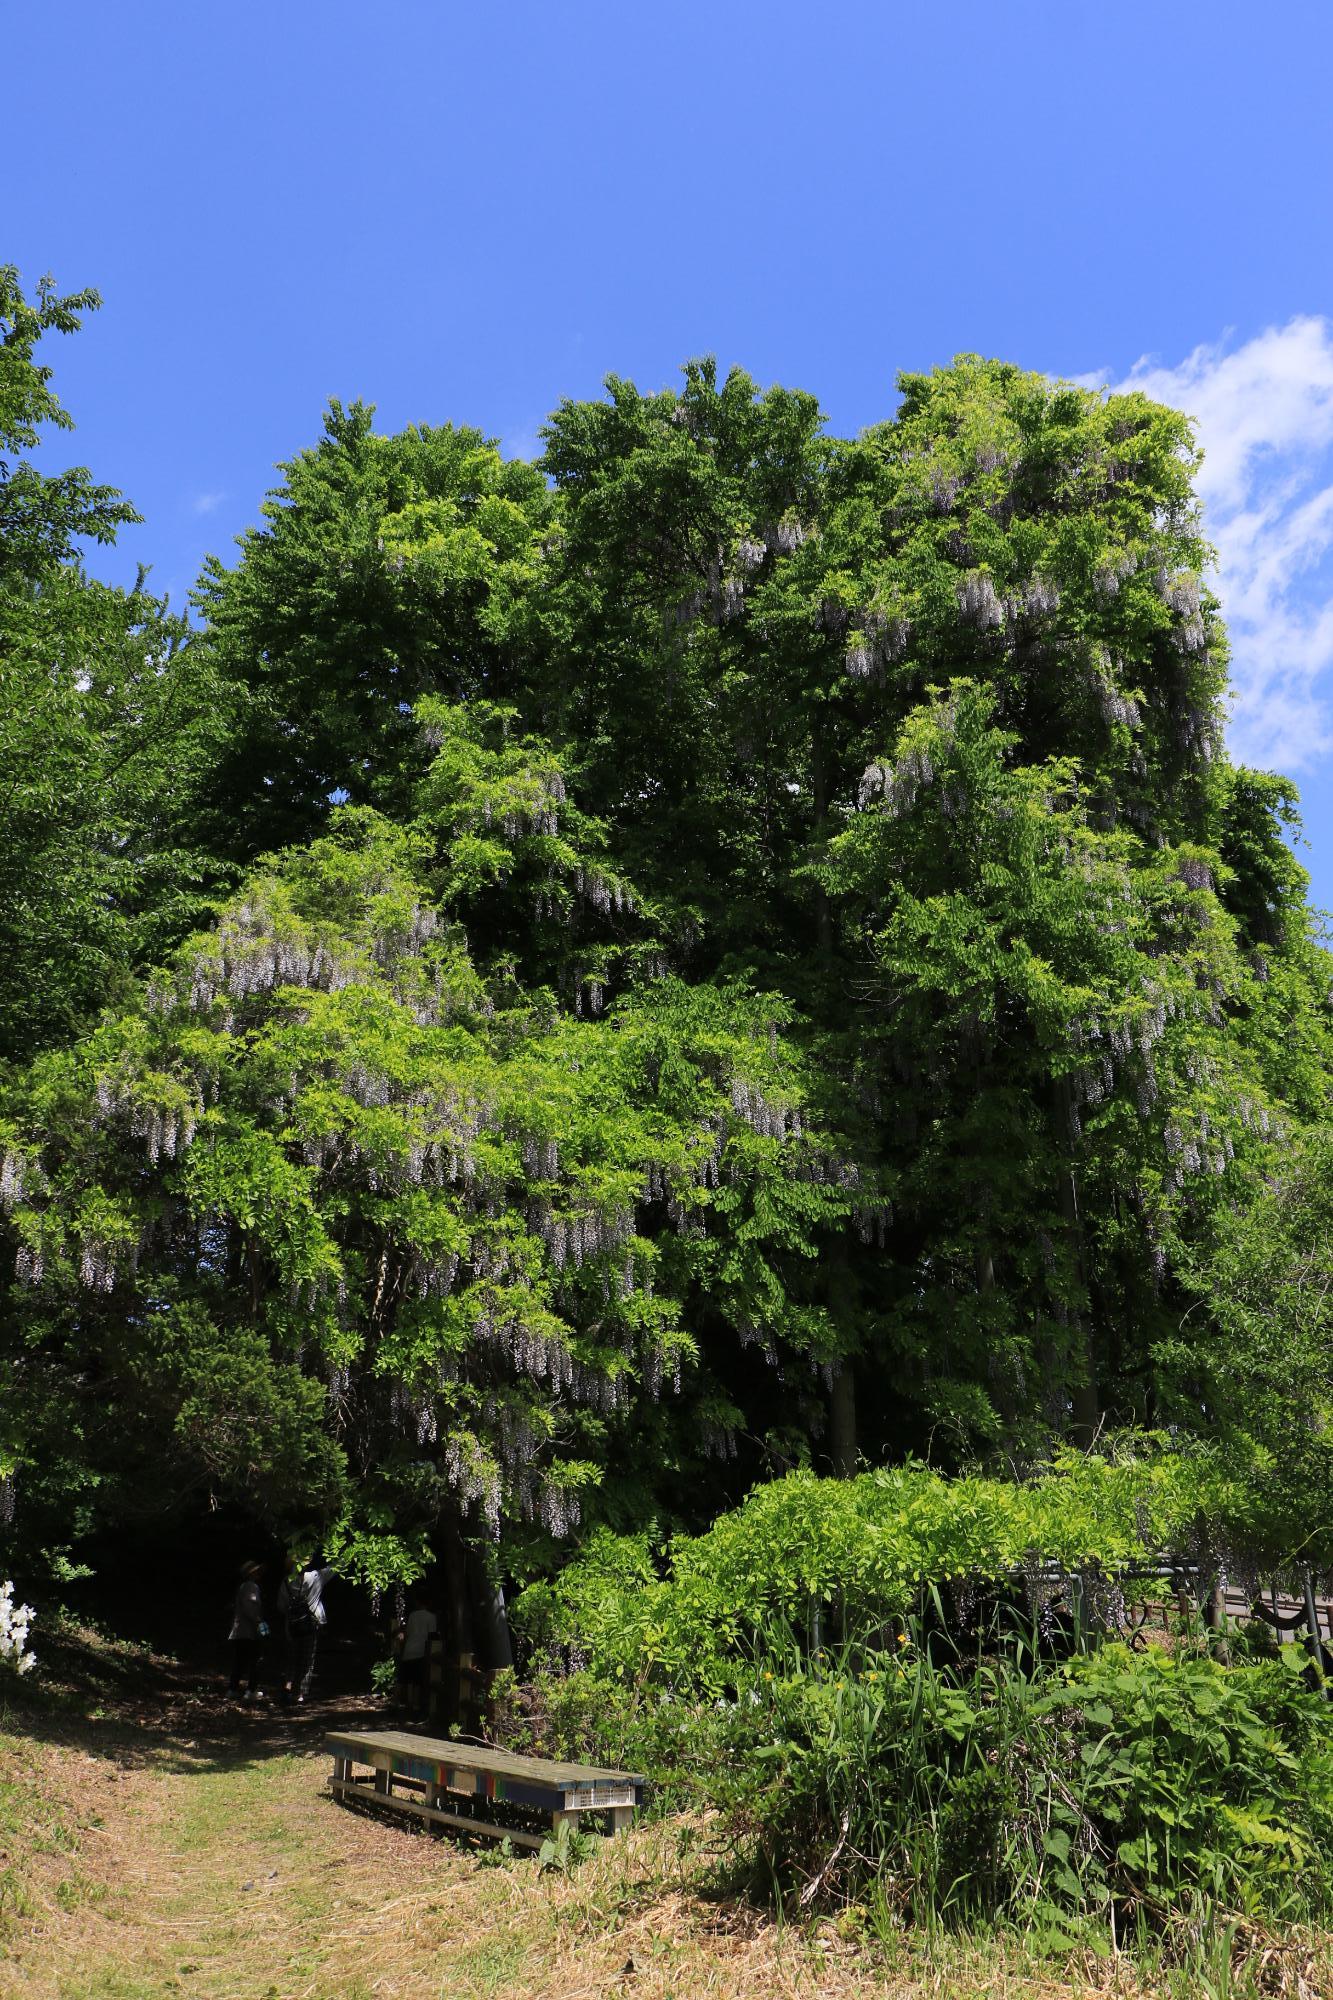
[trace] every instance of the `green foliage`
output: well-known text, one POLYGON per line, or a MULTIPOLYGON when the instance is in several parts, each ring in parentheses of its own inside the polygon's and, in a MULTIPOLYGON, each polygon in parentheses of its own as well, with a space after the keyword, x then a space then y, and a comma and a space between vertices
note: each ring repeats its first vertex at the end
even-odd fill
MULTIPOLYGON (((215 1490, 247 1498, 275 1519, 344 1520, 341 1560, 377 1583, 421 1567, 415 1541, 440 1520, 465 1514, 494 1534, 504 1518, 563 1536, 616 1448, 628 1410, 695 1363, 686 1308, 705 1289, 712 1313, 740 1323, 758 1310, 796 1352, 820 1340, 819 1322, 788 1304, 782 1267, 809 1257, 812 1231, 840 1222, 848 1203, 818 1137, 802 1123, 803 1065, 780 1035, 781 1008, 738 987, 697 992, 665 977, 592 1019, 525 987, 509 964, 484 975, 452 910, 473 907, 493 874, 539 898, 564 877, 615 935, 618 897, 561 833, 559 767, 540 745, 485 747, 479 720, 428 710, 446 772, 428 771, 421 820, 405 830, 366 807, 341 808, 328 837, 262 867, 155 981, 140 1008, 109 1017, 75 1049, 34 1066, 12 1104, 3 1177, 34 1354, 13 1362, 19 1382, 51 1370, 77 1409, 96 1356, 99 1398, 130 1396, 215 1490), (478 874, 469 835, 484 798, 502 860, 478 874), (529 869, 531 842, 557 850, 529 869)), ((21 1464, 32 1452, 21 1424, 12 1449, 21 1464)), ((567 913, 551 926, 579 950, 567 913)))
POLYGON ((541 550, 552 509, 545 482, 531 466, 503 461, 494 445, 469 428, 415 426, 393 439, 374 434, 370 408, 332 404, 319 443, 282 468, 285 481, 263 502, 264 523, 241 538, 242 560, 231 572, 210 559, 198 586, 197 602, 208 621, 207 651, 217 677, 228 729, 201 810, 215 846, 247 860, 257 851, 307 839, 323 825, 333 793, 395 809, 422 761, 411 705, 430 693, 452 701, 507 698, 538 622, 541 550))
POLYGON ((1112 1649, 1032 1675, 992 1662, 957 1675, 943 1675, 920 1656, 856 1654, 831 1659, 822 1675, 762 1668, 734 1707, 723 1793, 733 1835, 755 1849, 770 1882, 806 1904, 879 1890, 903 1918, 920 1922, 1005 1918, 1058 1941, 1090 1923, 1122 1940, 1237 1913, 1256 1918, 1323 1919, 1333 1896, 1327 1841, 1333 1807, 1333 1727, 1326 1702, 1305 1687, 1298 1667, 1288 1662, 1227 1668, 1206 1657, 1112 1649))
POLYGON ((592 1759, 647 1773, 656 1807, 707 1806, 719 1812, 722 1835, 761 1891, 801 1910, 853 1901, 879 1908, 893 1923, 1018 1926, 1049 1950, 1089 1943, 1186 1956, 1242 1918, 1256 1923, 1327 1921, 1333 1896, 1328 1840, 1333 1809, 1333 1723, 1326 1701, 1306 1686, 1304 1656, 1292 1648, 1262 1663, 1229 1667, 1183 1641, 1175 1653, 1111 1645, 1062 1665, 979 1656, 942 1670, 914 1643, 833 1645, 813 1660, 785 1641, 772 1626, 724 1698, 627 1682, 593 1669, 497 1680, 490 1729, 505 1746, 548 1756, 592 1759))
POLYGON ((947 1478, 916 1464, 838 1481, 800 1472, 762 1486, 700 1536, 673 1540, 661 1575, 646 1536, 594 1535, 553 1583, 533 1585, 519 1602, 516 1614, 534 1642, 570 1647, 603 1678, 716 1693, 733 1688, 776 1625, 812 1644, 816 1610, 826 1631, 922 1630, 941 1620, 967 1626, 962 1608, 980 1592, 1025 1580, 1035 1622, 1041 1607, 1062 1598, 1081 1617, 1086 1635, 1115 1622, 1122 1601, 1116 1579, 1138 1566, 1201 1568, 1206 1583, 1222 1551, 1241 1570, 1274 1560, 1263 1471, 1195 1451, 1160 1451, 1100 1458, 1065 1452, 1045 1476, 1021 1483, 977 1476, 947 1478))
POLYGON ((902 1272, 893 1315, 898 1343, 962 1385, 985 1374, 1011 1435, 1034 1406, 1033 1381, 1061 1389, 1089 1434, 1098 1417, 1105 1369, 1093 1305, 1116 1299, 1140 1342, 1169 1321, 1160 1277, 1211 1212, 1264 1171, 1281 1112, 1271 1068, 1244 1028, 1267 998, 1223 895, 1224 869, 1212 850, 1119 826, 1109 830, 1078 765, 1066 759, 1021 762, 1018 736, 996 726, 996 692, 961 680, 907 718, 889 756, 866 770, 862 797, 873 802, 832 845, 826 879, 859 902, 866 946, 895 1005, 886 1042, 930 1052, 919 1077, 897 1096, 913 1104, 920 1130, 896 1182, 899 1200, 921 1224, 915 1272, 902 1272))
POLYGON ((0 267, 0 767, 5 773, 5 842, 0 857, 0 1066, 72 1036, 103 1004, 132 994, 132 969, 169 947, 199 918, 201 884, 211 865, 188 821, 192 778, 206 752, 211 728, 207 679, 181 649, 186 627, 139 580, 131 592, 99 585, 83 575, 76 551, 81 540, 109 543, 137 514, 113 488, 94 484, 84 468, 44 476, 24 454, 40 443, 43 426, 72 427, 33 351, 43 334, 72 332, 99 301, 95 291, 61 299, 44 279, 33 302, 25 299, 14 267, 0 267))
POLYGON ((43 476, 24 458, 11 463, 10 453, 29 451, 39 443, 44 425, 69 430, 74 424, 51 387, 51 369, 33 359, 40 340, 51 331, 69 335, 80 327, 82 313, 99 308, 100 296, 93 288, 61 298, 49 276, 39 282, 35 300, 25 299, 17 267, 5 264, 0 271, 0 577, 8 591, 19 580, 35 586, 70 560, 78 537, 112 542, 119 527, 140 517, 113 488, 94 485, 86 468, 74 468, 53 477, 43 476))
POLYGON ((588 1671, 565 1672, 552 1665, 535 1664, 521 1680, 510 1669, 492 1676, 487 1713, 487 1735, 507 1749, 561 1761, 584 1762, 644 1774, 652 1780, 651 1810, 706 1810, 715 1803, 715 1780, 720 1761, 728 1755, 732 1722, 729 1708, 710 1701, 632 1685, 588 1671))
MULTIPOLYGON (((1188 420, 1137 395, 1107 397, 973 356, 901 381, 898 412, 853 442, 828 436, 815 398, 691 362, 679 390, 646 395, 626 380, 554 412, 540 466, 517 464, 463 426, 377 434, 368 407, 332 405, 320 440, 289 463, 230 568, 209 562, 190 633, 145 588, 111 593, 82 577, 73 550, 131 516, 82 472, 45 482, 24 457, 60 414, 34 348, 95 300, 23 297, 10 271, 0 280, 0 636, 6 652, 0 750, 18 775, 0 878, 0 1186, 17 1282, 0 1303, 0 1500, 20 1495, 19 1546, 59 1563, 90 1525, 226 1493, 283 1525, 326 1528, 346 1565, 377 1584, 417 1573, 463 1532, 490 1543, 497 1580, 543 1580, 576 1520, 663 1539, 792 1467, 905 1461, 1031 1469, 1069 1440, 1171 1422, 1225 1453, 1181 1475, 1179 1523, 1206 1568, 1228 1544, 1256 1566, 1325 1559, 1327 1364, 1318 1201, 1329 1074, 1329 974, 1290 845, 1296 797, 1283 779, 1232 768, 1221 746, 1227 643, 1209 590, 1188 420), (1278 1244, 1278 1286, 1264 1294, 1265 1237, 1278 1244)), ((687 1664, 693 1591, 714 1672, 732 1626, 845 1581, 888 1610, 927 1577, 991 1573, 1018 1549, 1115 1565, 1129 1532, 1117 1497, 1086 1532, 1072 1462, 1045 1483, 911 1487, 906 1505, 941 1518, 903 1541, 827 1499, 780 1482, 755 1540, 724 1522, 695 1570, 689 1548, 603 1593, 627 1605, 624 1673, 687 1664)))
POLYGON ((555 1833, 543 1840, 538 1851, 538 1868, 566 1872, 592 1854, 597 1836, 576 1827, 570 1819, 564 1819, 555 1833))
MULTIPOLYGON (((424 814, 451 861, 445 894, 480 967, 589 1010, 665 963, 698 995, 740 982, 781 997, 781 1020, 808 1059, 808 1100, 862 1201, 784 1288, 784 1317, 841 1386, 845 1432, 855 1391, 867 1449, 1042 1454, 1051 1437, 1172 1414, 1205 1424, 1197 1376, 1162 1369, 1218 1209, 1250 1199, 1290 1121, 1322 1117, 1328 1065, 1327 982, 1287 843, 1294 796, 1282 781, 1230 769, 1220 751, 1226 641, 1207 591, 1188 422, 1138 395, 1104 397, 970 356, 903 382, 899 413, 852 444, 824 436, 815 399, 691 363, 678 394, 611 379, 604 400, 560 405, 548 426, 544 471, 506 463, 478 433, 449 427, 377 436, 366 408, 331 409, 321 442, 290 464, 233 569, 207 571, 198 670, 213 677, 226 735, 202 824, 215 851, 243 857, 319 831, 333 796, 374 803, 399 822, 424 814), (546 789, 558 778, 578 791, 579 810, 546 789)), ((713 1328, 711 1280, 694 1329, 718 1451, 742 1450, 749 1478, 826 1449, 819 1382, 785 1371, 788 1333, 771 1331, 764 1299, 743 1332, 770 1367, 737 1365, 730 1312, 713 1328)), ((681 1507, 688 1446, 646 1408, 640 1424, 666 1483, 624 1505, 681 1507)))
POLYGON ((370 1673, 372 1691, 383 1698, 389 1698, 393 1693, 398 1671, 398 1663, 395 1657, 392 1656, 373 1662, 370 1673))
POLYGON ((1288 1119, 1322 1116, 1328 1079, 1327 979, 1287 844, 1293 796, 1284 782, 1229 769, 1220 751, 1226 640, 1201 576, 1208 554, 1190 487, 1195 454, 1187 420, 1136 395, 1104 397, 965 355, 950 368, 903 378, 899 413, 852 445, 820 437, 814 402, 692 366, 681 394, 649 397, 616 379, 603 403, 561 406, 547 436, 565 538, 553 548, 569 635, 556 678, 584 787, 698 978, 741 961, 792 999, 851 1158, 892 1198, 823 1264, 815 1294, 835 1320, 842 1375, 854 1372, 870 1448, 1042 1453, 1052 1433, 1091 1436, 1099 1420, 1156 1421, 1163 1387, 1156 1356, 1190 1301, 1189 1268, 1220 1204, 1248 1200, 1288 1119))
POLYGON ((1158 1358, 1163 1378, 1181 1384, 1185 1399, 1206 1401, 1215 1422, 1264 1469, 1262 1500, 1270 1547, 1323 1568, 1333 1533, 1333 1319, 1329 1302, 1333 1247, 1333 1132, 1319 1124, 1296 1136, 1249 1202, 1223 1208, 1194 1265, 1197 1306, 1161 1345, 1158 1358))

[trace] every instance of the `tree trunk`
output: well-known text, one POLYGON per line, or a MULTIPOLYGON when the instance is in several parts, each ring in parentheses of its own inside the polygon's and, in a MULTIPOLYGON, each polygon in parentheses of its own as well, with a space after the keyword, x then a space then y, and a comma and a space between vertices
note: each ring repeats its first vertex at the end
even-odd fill
POLYGON ((832 1381, 830 1416, 830 1454, 835 1477, 846 1478, 853 1476, 857 1468, 857 1428, 854 1366, 850 1358, 844 1358, 835 1368, 832 1381))
POLYGON ((1079 1211, 1074 1156, 1074 1119, 1072 1093, 1067 1079, 1059 1079, 1055 1086, 1057 1123, 1061 1145, 1060 1200, 1082 1303, 1071 1306, 1069 1355, 1072 1431, 1074 1441, 1085 1448, 1093 1442, 1099 1426, 1101 1412, 1093 1336, 1088 1311, 1088 1281, 1083 1229, 1079 1211))
POLYGON ((474 1621, 485 1666, 490 1670, 513 1669, 514 1658, 503 1589, 492 1559, 474 1549, 469 1564, 474 1621))
POLYGON ((456 1511, 451 1508, 442 1519, 438 1553, 443 1584, 446 1642, 450 1654, 456 1659, 475 1650, 475 1639, 471 1606, 468 1592, 466 1552, 456 1511))

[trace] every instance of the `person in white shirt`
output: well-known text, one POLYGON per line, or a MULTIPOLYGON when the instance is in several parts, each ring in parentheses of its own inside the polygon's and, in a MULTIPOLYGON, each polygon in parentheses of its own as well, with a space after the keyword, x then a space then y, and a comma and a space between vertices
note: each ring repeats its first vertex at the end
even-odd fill
POLYGON ((310 1695, 319 1637, 328 1620, 323 1596, 332 1572, 315 1556, 308 1564, 289 1557, 286 1573, 277 1593, 277 1610, 283 1618, 288 1650, 288 1673, 283 1700, 303 1705, 310 1695))
POLYGON ((406 1617, 398 1633, 398 1652, 397 1681, 407 1708, 414 1711, 424 1707, 428 1685, 428 1665, 431 1643, 439 1630, 439 1620, 425 1593, 417 1590, 411 1596, 406 1617))

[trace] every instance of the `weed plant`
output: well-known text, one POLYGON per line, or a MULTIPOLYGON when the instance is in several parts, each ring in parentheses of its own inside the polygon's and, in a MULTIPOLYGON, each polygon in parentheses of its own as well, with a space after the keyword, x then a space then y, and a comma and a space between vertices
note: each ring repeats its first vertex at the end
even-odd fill
POLYGON ((1003 1920, 1063 1935, 1092 1922, 1118 1941, 1201 1921, 1217 1912, 1288 1921, 1325 1917, 1333 1903, 1333 1734, 1327 1702, 1305 1685, 1302 1655, 1228 1668, 1206 1653, 1106 1648, 1059 1665, 994 1657, 943 1670, 906 1642, 889 1654, 843 1648, 816 1665, 790 1660, 763 1669, 734 1710, 721 1802, 738 1839, 748 1840, 766 1886, 805 1905, 874 1893, 912 1924, 1003 1920))
POLYGON ((881 1929, 1019 1931, 1041 1950, 1105 1949, 1199 1965, 1225 1961, 1238 1934, 1327 1923, 1333 1913, 1333 1709, 1308 1682, 1302 1650, 1226 1665, 1203 1641, 1138 1652, 1117 1643, 1055 1662, 1028 1643, 941 1663, 904 1628, 888 1646, 847 1643, 812 1654, 803 1637, 774 1624, 724 1697, 579 1673, 506 1684, 502 1734, 533 1749, 633 1763, 657 1781, 659 1803, 716 1807, 726 1848, 756 1894, 796 1913, 859 1904, 881 1929))

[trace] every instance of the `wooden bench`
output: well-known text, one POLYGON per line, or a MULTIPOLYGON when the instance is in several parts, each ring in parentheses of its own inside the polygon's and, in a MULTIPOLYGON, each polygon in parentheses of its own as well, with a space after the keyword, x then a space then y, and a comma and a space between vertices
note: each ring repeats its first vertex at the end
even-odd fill
POLYGON ((642 1803, 645 1780, 642 1775, 509 1753, 498 1749, 434 1739, 412 1732, 337 1732, 326 1739, 333 1761, 330 1785, 335 1797, 361 1799, 459 1830, 508 1839, 516 1845, 539 1849, 546 1834, 520 1826, 507 1826, 485 1818, 483 1812, 450 1810, 448 1799, 495 1802, 550 1816, 552 1832, 588 1813, 609 1815, 613 1835, 632 1824, 635 1809, 642 1803), (370 1777, 353 1776, 357 1766, 369 1767, 370 1777))

